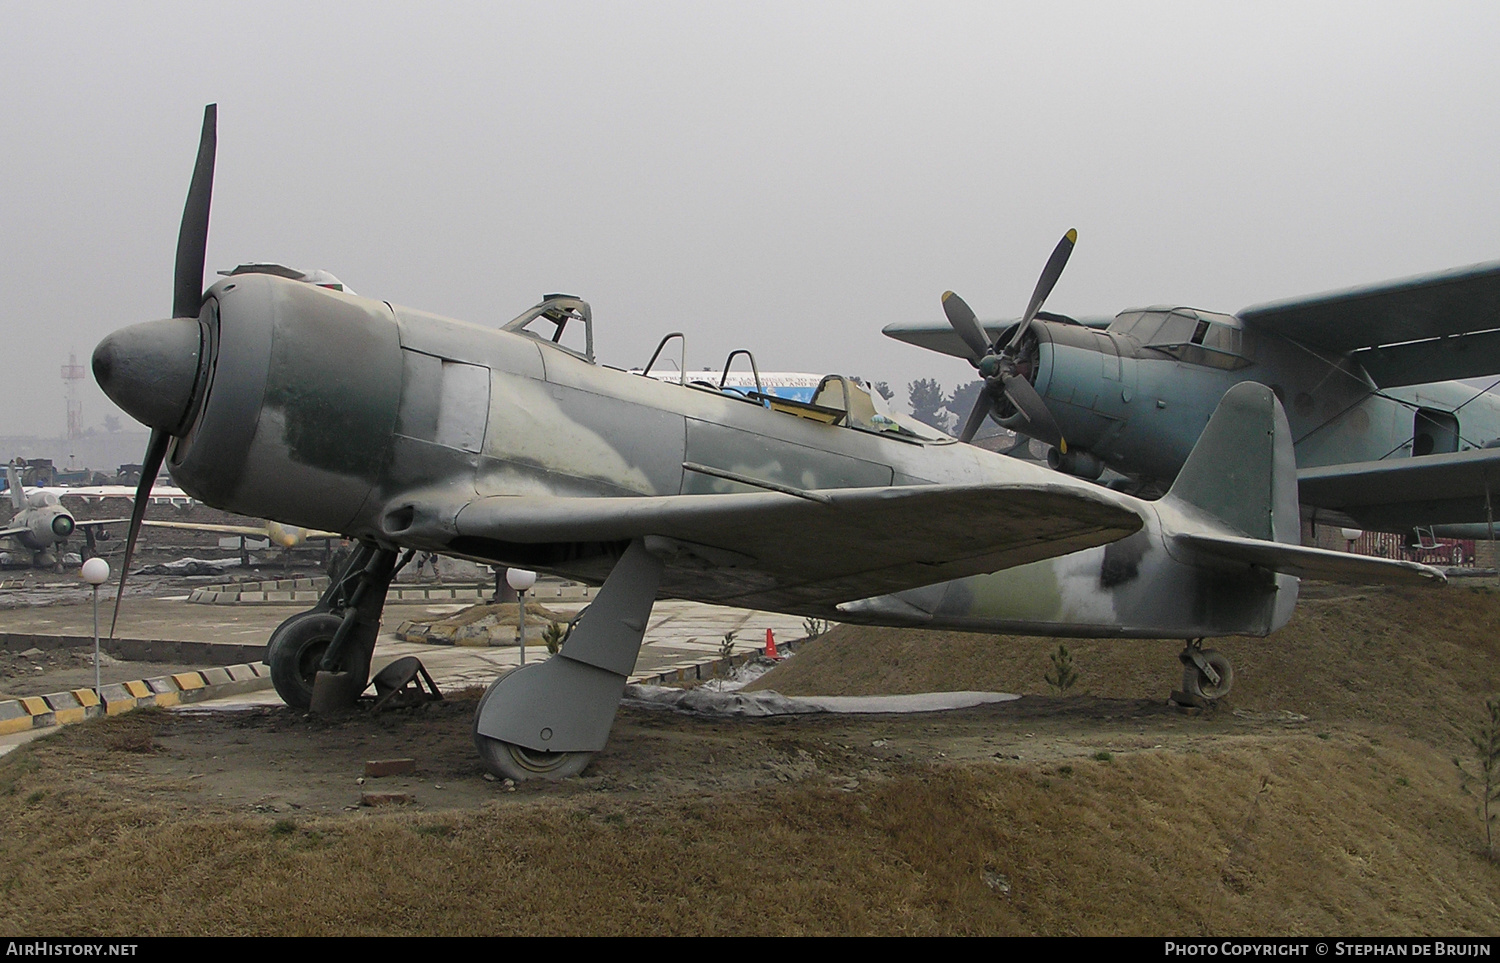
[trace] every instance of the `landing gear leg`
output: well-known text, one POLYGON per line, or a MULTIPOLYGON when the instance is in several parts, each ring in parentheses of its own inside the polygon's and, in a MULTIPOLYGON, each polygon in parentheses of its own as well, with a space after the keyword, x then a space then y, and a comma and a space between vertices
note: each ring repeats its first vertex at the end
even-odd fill
POLYGON ((1202 648, 1203 639, 1199 638, 1190 641, 1178 656, 1184 667, 1183 680, 1183 691, 1172 693, 1173 701, 1205 708, 1228 694, 1232 687, 1234 678, 1233 668, 1226 656, 1216 650, 1202 648))
POLYGON ((396 551, 362 541, 355 549, 349 564, 333 579, 316 606, 283 622, 273 633, 268 644, 266 660, 276 692, 292 708, 328 710, 350 706, 366 686, 387 589, 396 568, 396 551))
POLYGON ((597 751, 606 744, 626 680, 633 670, 664 568, 662 561, 646 549, 642 539, 631 543, 555 658, 516 669, 498 678, 481 700, 475 718, 474 739, 484 765, 497 776, 519 780, 540 778, 559 779, 579 774, 597 751))

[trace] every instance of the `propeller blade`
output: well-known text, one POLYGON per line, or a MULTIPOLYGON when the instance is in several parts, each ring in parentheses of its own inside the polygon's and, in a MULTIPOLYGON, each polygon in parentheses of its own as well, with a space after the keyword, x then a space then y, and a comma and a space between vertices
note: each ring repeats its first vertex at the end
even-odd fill
POLYGON ((209 104, 205 109, 197 159, 180 226, 174 276, 173 317, 198 317, 201 308, 208 228, 216 147, 216 104, 209 104))
POLYGON ((1016 374, 1003 377, 1004 393, 1027 420, 1026 433, 1058 448, 1062 453, 1067 454, 1067 445, 1052 414, 1041 397, 1025 377, 1016 374))
POLYGON ((1017 326, 1007 340, 1004 347, 1008 348, 1020 338, 1022 332, 1028 328, 1057 282, 1075 246, 1077 235, 1076 229, 1069 229, 1055 248, 1044 268, 1026 310, 1017 326))
POLYGON ((992 409, 992 401, 987 391, 981 390, 975 405, 964 424, 958 440, 964 443, 970 443, 992 409))
POLYGON ((142 475, 136 491, 125 551, 121 565, 120 578, 110 629, 109 638, 114 638, 121 603, 126 585, 129 569, 152 488, 172 437, 164 431, 152 429, 142 467, 142 475))
POLYGON ((943 309, 951 325, 969 348, 973 356, 971 362, 975 363, 991 351, 992 346, 988 336, 978 321, 977 316, 962 298, 952 291, 947 291, 942 296, 943 309))

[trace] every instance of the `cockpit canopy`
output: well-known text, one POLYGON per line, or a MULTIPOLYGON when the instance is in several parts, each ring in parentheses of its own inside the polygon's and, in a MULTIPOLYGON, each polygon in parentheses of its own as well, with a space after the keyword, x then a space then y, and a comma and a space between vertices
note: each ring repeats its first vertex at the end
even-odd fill
POLYGON ((1242 325, 1239 319, 1231 315, 1188 308, 1160 306, 1121 312, 1107 328, 1111 333, 1131 337, 1143 346, 1176 357, 1183 362, 1232 370, 1248 366, 1251 362, 1245 351, 1242 325))
POLYGON ((551 343, 591 363, 595 362, 591 307, 587 302, 574 296, 562 294, 544 295, 543 301, 503 326, 502 330, 521 334, 551 343), (569 340, 564 341, 565 332, 569 340))

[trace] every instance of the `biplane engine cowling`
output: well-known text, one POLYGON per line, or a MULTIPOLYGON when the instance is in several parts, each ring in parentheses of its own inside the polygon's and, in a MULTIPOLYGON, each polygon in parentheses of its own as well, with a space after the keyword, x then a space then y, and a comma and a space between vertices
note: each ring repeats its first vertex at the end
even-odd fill
POLYGON ((94 351, 94 371, 103 390, 135 419, 175 437, 166 461, 171 473, 183 490, 209 505, 257 517, 337 531, 351 531, 367 498, 379 483, 394 427, 403 377, 397 325, 387 304, 269 275, 249 274, 230 277, 209 288, 198 320, 172 319, 135 325, 108 336, 94 351))

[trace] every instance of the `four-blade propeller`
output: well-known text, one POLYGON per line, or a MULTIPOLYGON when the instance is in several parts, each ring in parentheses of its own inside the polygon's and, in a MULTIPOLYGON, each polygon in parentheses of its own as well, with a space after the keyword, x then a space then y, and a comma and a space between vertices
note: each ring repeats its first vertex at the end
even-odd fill
POLYGON ((1066 452, 1067 445, 1052 415, 1024 372, 1018 369, 1022 340, 1060 276, 1075 245, 1077 233, 1071 228, 1057 245, 1043 270, 1024 314, 1002 345, 992 342, 971 308, 954 291, 945 292, 942 297, 943 309, 952 327, 970 350, 970 361, 984 379, 985 386, 965 422, 959 437, 962 442, 971 442, 987 415, 996 409, 1003 396, 1027 421, 1025 432, 1066 452))

